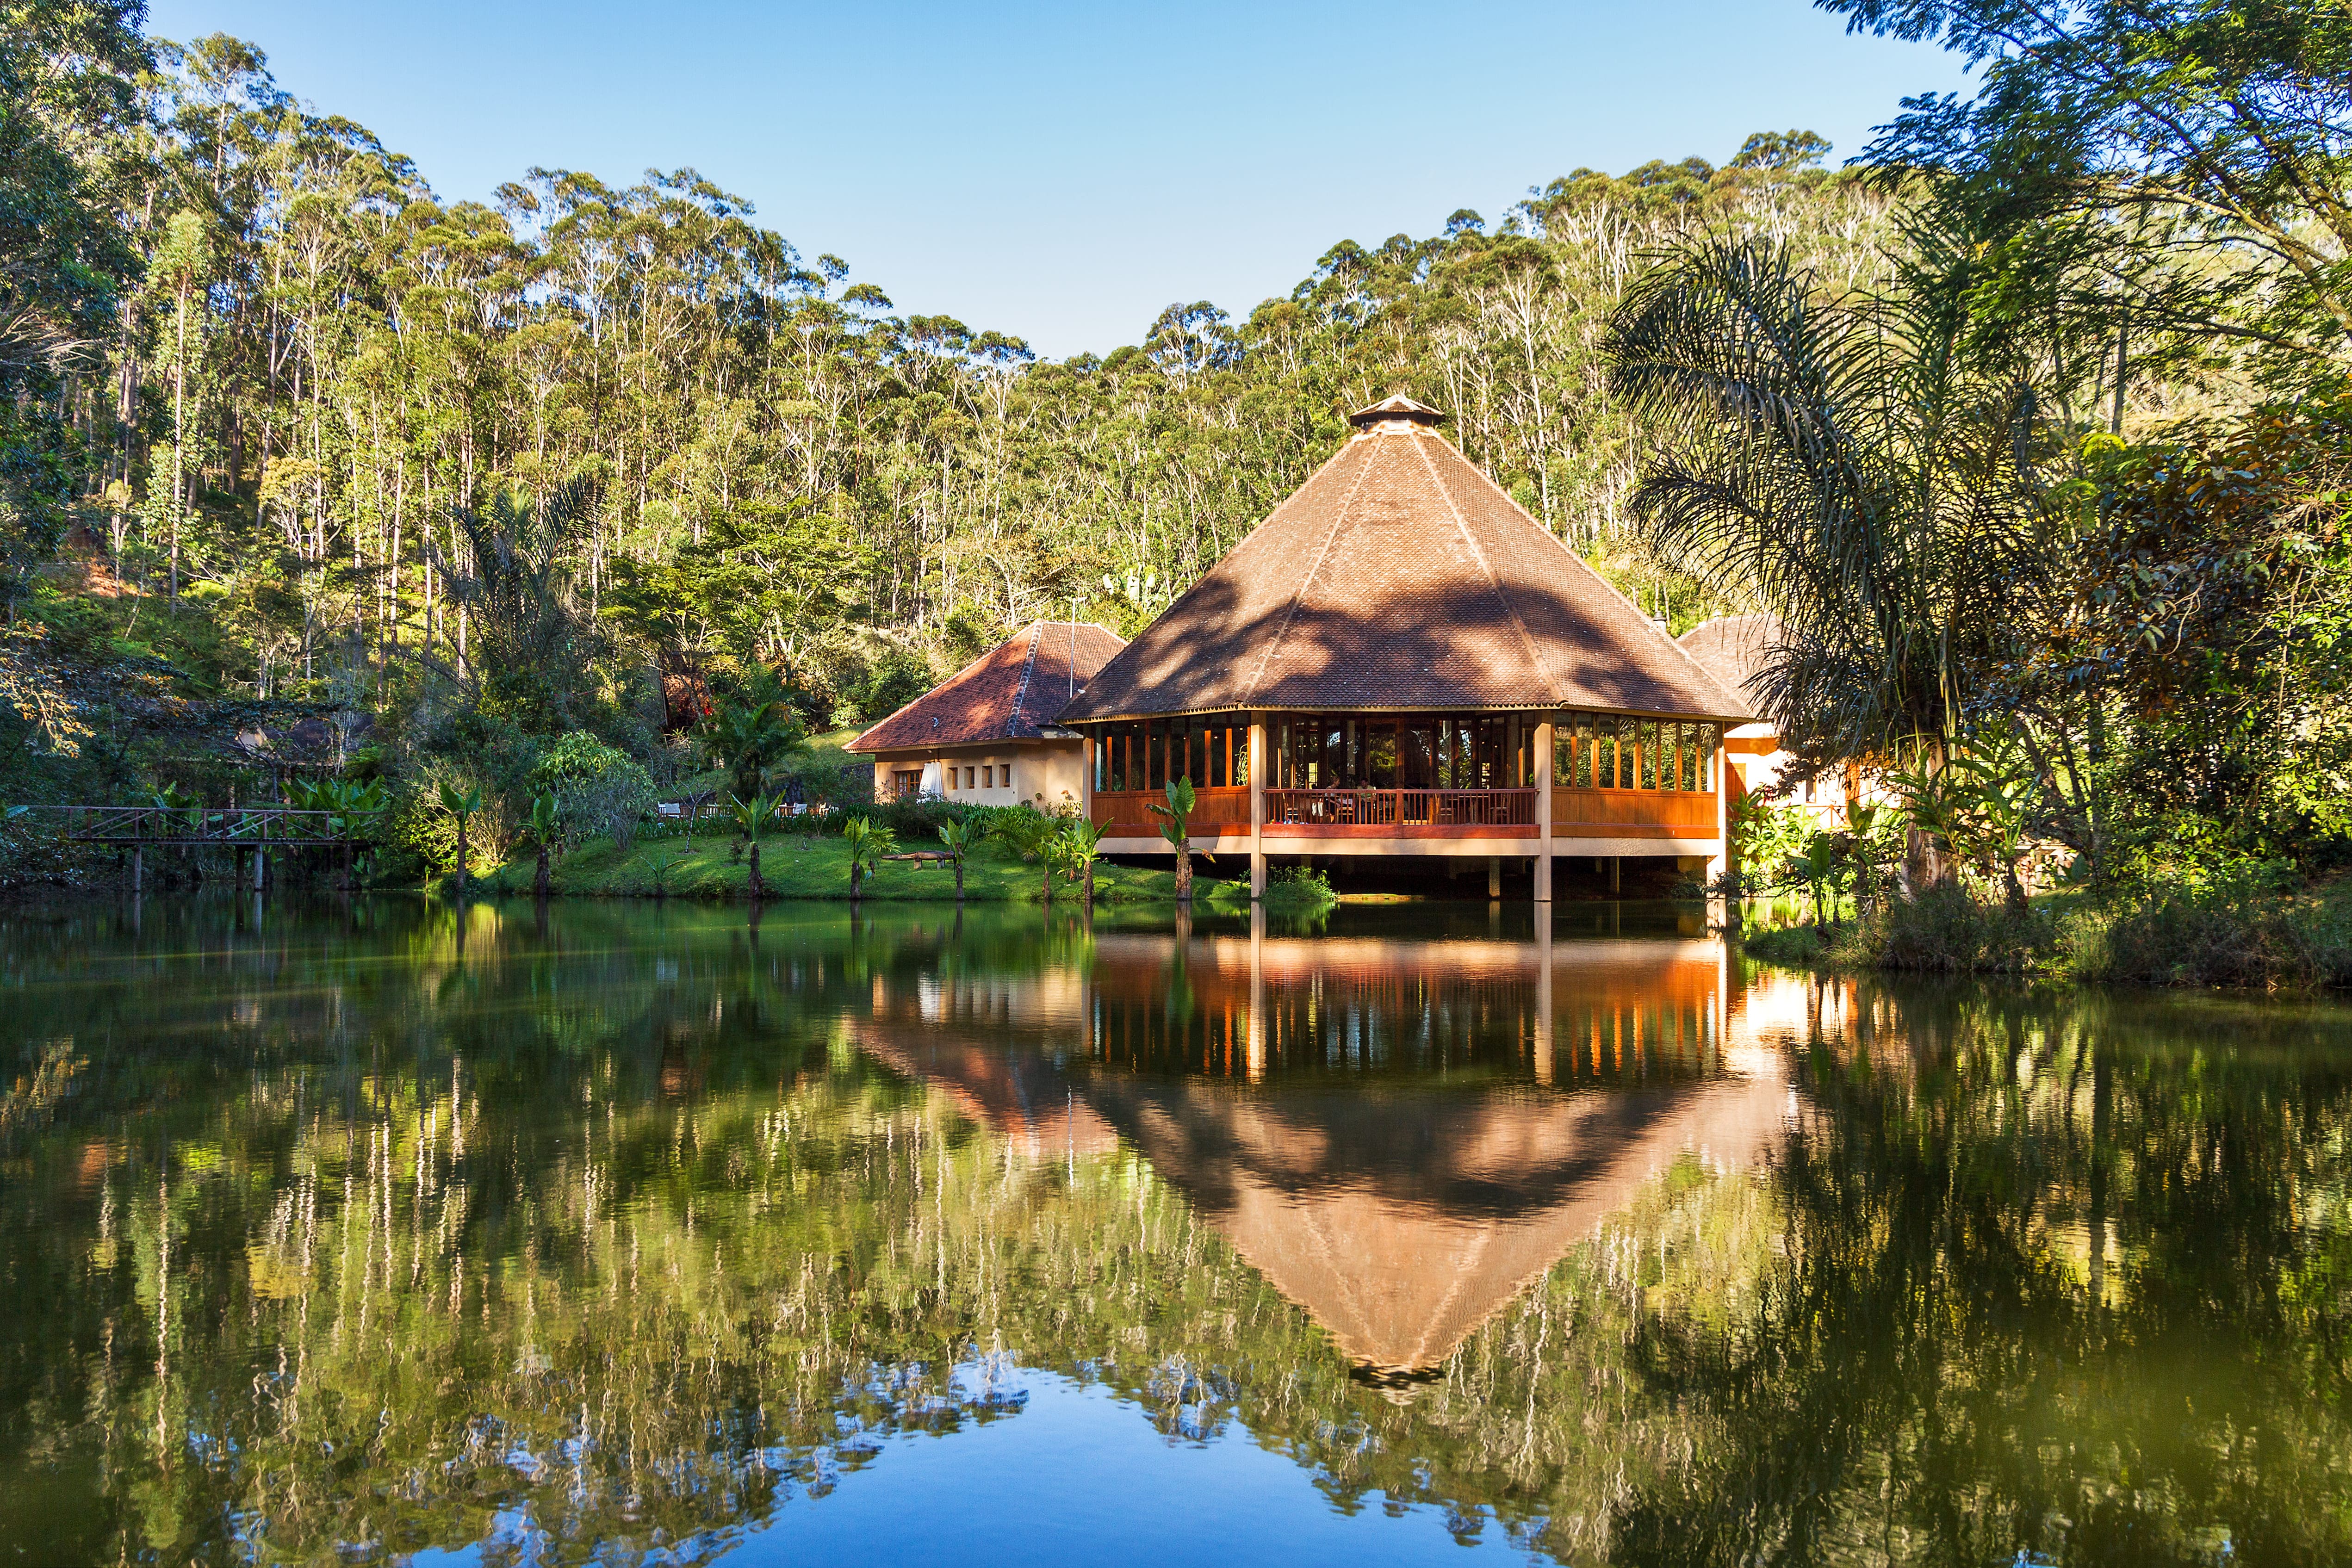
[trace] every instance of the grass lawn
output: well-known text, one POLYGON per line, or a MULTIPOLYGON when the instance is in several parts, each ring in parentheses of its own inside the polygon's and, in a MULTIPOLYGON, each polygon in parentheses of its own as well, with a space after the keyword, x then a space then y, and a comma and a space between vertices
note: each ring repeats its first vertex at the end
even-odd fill
MULTIPOLYGON (((749 859, 733 834, 714 824, 702 833, 642 837, 625 852, 606 839, 594 840, 553 861, 550 891, 568 896, 651 897, 726 900, 749 897, 749 859)), ((848 856, 840 836, 782 833, 762 841, 761 869, 770 898, 845 900, 848 897, 848 856)), ((1038 902, 1044 876, 1038 864, 1022 862, 996 843, 985 842, 970 853, 965 868, 966 898, 972 901, 1038 902)), ((887 861, 867 878, 863 896, 874 900, 939 900, 954 898, 954 872, 943 866, 887 861)), ((1105 903, 1138 903, 1173 900, 1173 872, 1100 863, 1096 872, 1097 900, 1105 903)), ((532 889, 535 856, 525 853, 478 880, 485 890, 527 894, 532 889)), ((1247 908, 1246 883, 1195 877, 1195 900, 1206 906, 1247 908)), ((1076 900, 1076 889, 1057 881, 1054 901, 1076 900)), ((1296 903, 1286 887, 1270 890, 1269 903, 1296 903)), ((906 849, 931 849, 931 844, 907 844, 906 849)))

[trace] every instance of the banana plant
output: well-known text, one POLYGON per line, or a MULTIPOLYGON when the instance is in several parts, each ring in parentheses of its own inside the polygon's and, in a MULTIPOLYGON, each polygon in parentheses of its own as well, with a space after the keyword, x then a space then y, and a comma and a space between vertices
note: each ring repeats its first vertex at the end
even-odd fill
POLYGON ((772 823, 781 799, 780 795, 754 792, 749 800, 734 796, 730 797, 730 813, 749 844, 750 894, 755 904, 765 897, 761 863, 761 844, 762 832, 772 823))
POLYGON ((1062 859, 1068 879, 1079 883, 1082 906, 1090 909, 1095 898, 1095 869, 1101 857, 1100 845, 1108 831, 1106 825, 1083 818, 1072 818, 1066 821, 1060 831, 1062 859))
POLYGON ((462 901, 466 895, 468 863, 468 829, 471 816, 482 809, 482 795, 478 788, 461 789, 445 779, 438 786, 438 802, 442 810, 455 819, 457 827, 455 879, 457 898, 462 901))
POLYGON ((853 904, 860 901, 865 879, 884 857, 897 852, 897 841, 891 830, 867 818, 853 817, 844 824, 843 838, 849 854, 850 893, 853 904))
POLYGON ((1189 904, 1192 894, 1192 849, 1189 834, 1189 817, 1197 801, 1194 788, 1189 775, 1169 781, 1165 787, 1166 803, 1149 802, 1146 809, 1161 820, 1158 829, 1161 837, 1171 843, 1175 852, 1175 900, 1181 904, 1189 904))
POLYGON ((1988 727, 1969 747, 1954 755, 1950 768, 1967 796, 1973 831, 1969 847, 1976 858, 2000 875, 2008 905, 2013 913, 2023 914, 2029 904, 2018 870, 2028 831, 2041 800, 2041 783, 2028 751, 2012 729, 2003 724, 1988 727))
POLYGON ((1811 893, 1816 927, 1824 925, 1823 903, 1825 892, 1829 896, 1833 909, 1837 880, 1843 869, 1842 858, 1836 840, 1829 832, 1816 831, 1809 835, 1801 856, 1790 862, 1790 868, 1811 893))

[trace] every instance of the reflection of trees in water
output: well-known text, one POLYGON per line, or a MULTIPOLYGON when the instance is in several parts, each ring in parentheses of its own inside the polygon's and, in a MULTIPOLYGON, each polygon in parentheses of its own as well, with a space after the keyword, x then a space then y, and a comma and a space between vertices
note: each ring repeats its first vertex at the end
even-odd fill
MULTIPOLYGON (((992 962, 921 922, 841 929, 771 909, 754 945, 737 916, 686 911, 656 944, 626 915, 566 912, 547 940, 489 916, 467 939, 424 918, 336 948, 290 931, 231 960, 173 961, 151 909, 141 986, 53 984, 9 1030, 26 1064, 65 1040, 85 1065, 7 1150, 0 1216, 0 1538, 56 1543, 58 1558, 308 1559, 351 1542, 409 1549, 538 1531, 550 1558, 706 1532, 709 1547, 868 1463, 888 1433, 951 1430, 1013 1413, 1001 1358, 1102 1381, 1179 1439, 1246 1427, 1351 1510, 1385 1491, 1577 1562, 1987 1562, 2032 1543, 2069 1560, 2202 1561, 2226 1518, 2242 1563, 2341 1556, 2345 1483, 2345 1075, 2227 1017, 2176 1045, 2149 1016, 2086 1000, 2007 1002, 1964 993, 1864 992, 1853 1036, 1799 1054, 1814 1105, 1785 1158, 1761 1181, 1676 1166, 1408 1390, 1371 1386, 1141 1158, 1124 1151, 1034 1157, 856 1051, 835 1020, 875 989, 992 962)), ((1051 977, 1085 948, 1008 925, 1006 960, 1051 977)), ((70 977, 88 931, 25 967, 70 977)))
POLYGON ((288 1561, 363 1542, 397 1551, 536 1531, 547 1552, 737 1531, 867 1462, 889 1433, 950 1430, 1014 1409, 978 1375, 1004 1356, 1106 1383, 1175 1438, 1209 1437, 1242 1420, 1351 1509, 1373 1492, 1453 1507, 1465 1531, 1487 1505, 1530 1530, 1549 1513, 1601 1515, 1630 1455, 1632 1385, 1591 1355, 1563 1377, 1557 1353, 1569 1337, 1618 1343, 1634 1262, 1674 1255, 1621 1238, 1478 1335, 1406 1404, 1351 1378, 1348 1363, 1131 1152, 1036 1162, 851 1051, 831 1020, 930 933, 792 942, 772 920, 755 950, 725 925, 648 950, 583 938, 551 951, 524 927, 483 919, 457 937, 429 922, 396 935, 406 966, 289 949, 255 954, 134 999, 110 987, 62 998, 55 1023, 85 1040, 137 1040, 97 1051, 90 1092, 29 1147, 5 1243, 20 1318, 33 1281, 64 1281, 59 1300, 9 1344, 5 1408, 18 1412, 0 1532, 56 1542, 64 1519, 88 1533, 60 1555, 241 1556, 232 1535, 288 1561))
POLYGON ((1635 1362, 1655 1391, 1694 1409, 1695 1463, 1657 1476, 1622 1524, 1618 1555, 1643 1563, 2006 1563, 2021 1549, 2066 1563, 2317 1563, 2352 1555, 2347 1394, 2352 1394, 2352 1233, 2345 1223, 2352 1081, 2347 1019, 2253 1007, 1866 987, 1852 1038, 1816 1044, 1801 1057, 1816 1107, 1775 1175, 1786 1246, 1750 1316, 1727 1337, 1661 1316, 1646 1324, 1635 1362))

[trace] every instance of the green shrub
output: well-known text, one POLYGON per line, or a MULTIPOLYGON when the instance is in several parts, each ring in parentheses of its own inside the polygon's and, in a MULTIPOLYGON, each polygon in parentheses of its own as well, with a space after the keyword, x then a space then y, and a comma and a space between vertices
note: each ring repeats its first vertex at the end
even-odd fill
POLYGON ((2352 933, 2343 905, 2242 883, 2135 900, 2114 900, 2071 912, 2060 930, 2070 973, 2079 979, 2137 984, 2304 990, 2352 981, 2352 933))
POLYGON ((1955 882, 1929 890, 1914 899, 1889 898, 1843 933, 1832 933, 1827 953, 1832 961, 1842 964, 1937 972, 2020 972, 2041 967, 2056 949, 2055 922, 2045 911, 2011 912, 2003 902, 1983 902, 1955 882))
POLYGON ((964 824, 982 837, 993 818, 1008 810, 1028 810, 1025 807, 992 807, 953 801, 936 797, 921 797, 856 806, 830 813, 819 821, 823 830, 838 833, 849 820, 866 820, 889 831, 902 841, 936 842, 939 827, 950 821, 964 824))
POLYGON ((1305 903, 1336 902, 1338 896, 1324 871, 1308 864, 1295 864, 1273 867, 1268 875, 1269 895, 1279 894, 1290 900, 1305 903))
POLYGON ((625 851, 631 845, 640 821, 654 804, 657 792, 648 770, 633 758, 582 732, 564 736, 541 756, 529 779, 533 792, 546 791, 556 799, 563 836, 573 844, 590 836, 608 836, 625 851))

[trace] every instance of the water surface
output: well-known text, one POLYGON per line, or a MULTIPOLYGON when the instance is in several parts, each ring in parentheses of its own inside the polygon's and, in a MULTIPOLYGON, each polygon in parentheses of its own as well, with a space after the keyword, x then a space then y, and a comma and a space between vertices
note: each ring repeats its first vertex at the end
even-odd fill
POLYGON ((1423 904, 1286 926, 996 909, 670 908, 221 902, 16 908, 0 922, 0 1563, 1030 1562, 1213 1553, 1226 1563, 2311 1563, 2352 1560, 2352 1018, 2329 1006, 1800 978, 1748 967, 1672 907, 1566 906, 1542 938, 1523 909, 1423 904))

